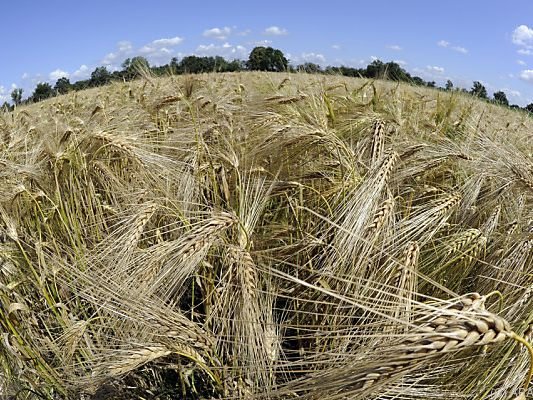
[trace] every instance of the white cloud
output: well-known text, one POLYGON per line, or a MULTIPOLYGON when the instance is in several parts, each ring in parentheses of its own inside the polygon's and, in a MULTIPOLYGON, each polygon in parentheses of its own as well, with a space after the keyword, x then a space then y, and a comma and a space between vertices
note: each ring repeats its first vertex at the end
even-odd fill
POLYGON ((49 79, 52 81, 56 81, 61 78, 66 77, 64 78, 69 78, 69 76, 70 76, 68 72, 58 69, 56 69, 49 74, 49 79))
POLYGON ((131 42, 127 41, 122 41, 118 42, 117 46, 120 52, 124 52, 132 50, 133 46, 132 46, 131 42))
POLYGON ((533 29, 525 25, 520 25, 513 31, 512 38, 513 43, 517 45, 526 47, 531 48, 533 47, 533 29))
POLYGON ((426 69, 431 72, 435 73, 440 74, 444 73, 444 69, 443 67, 433 66, 428 65, 427 67, 426 65, 426 69))
POLYGON ((85 79, 89 77, 90 75, 89 67, 86 65, 81 65, 72 75, 73 78, 80 79, 85 79))
POLYGON ((128 41, 122 41, 117 43, 117 50, 109 53, 102 59, 101 64, 112 71, 120 69, 122 63, 125 59, 140 55, 144 57, 153 65, 159 65, 168 63, 170 59, 178 54, 175 47, 181 44, 184 40, 182 37, 176 36, 177 37, 163 38, 154 40, 144 45, 137 49, 128 41))
POLYGON ((386 47, 388 48, 395 51, 399 51, 403 50, 401 46, 397 45, 390 45, 386 47))
POLYGON ((533 55, 533 51, 530 49, 520 49, 516 52, 519 54, 524 55, 533 55))
POLYGON ((526 64, 526 62, 522 60, 517 60, 517 62, 516 60, 517 64, 522 65, 520 66, 525 66, 526 64))
POLYGON ((520 91, 511 89, 509 88, 505 88, 501 90, 511 97, 516 98, 521 98, 521 96, 522 96, 520 91))
POLYGON ((247 48, 241 45, 233 45, 227 42, 221 45, 217 45, 213 43, 206 45, 202 44, 197 47, 195 51, 196 55, 201 56, 221 56, 229 60, 238 58, 239 59, 243 59, 247 58, 248 54, 247 48))
POLYGON ((29 75, 26 71, 21 77, 21 79, 25 80, 29 78, 29 75))
POLYGON ((266 28, 263 33, 266 35, 279 36, 286 35, 289 33, 288 32, 285 28, 281 28, 277 26, 272 26, 267 28, 266 28))
POLYGON ((319 64, 323 64, 327 61, 326 60, 325 56, 322 54, 311 52, 309 53, 302 53, 299 59, 304 62, 310 62, 319 64))
POLYGON ((338 44, 333 44, 331 47, 335 50, 340 50, 341 48, 342 47, 338 44))
POLYGON ((151 42, 152 46, 159 47, 174 47, 182 43, 184 39, 176 36, 177 37, 169 38, 163 38, 155 40, 151 42))
POLYGON ((465 54, 469 53, 468 52, 468 50, 466 48, 459 46, 454 46, 453 45, 452 50, 465 54))
POLYGON ((215 28, 205 30, 203 33, 204 38, 205 37, 209 37, 221 40, 226 40, 231 33, 231 31, 232 31, 230 27, 226 27, 220 28, 215 27, 215 28))
MULTIPOLYGON (((155 40, 141 47, 137 52, 133 52, 133 54, 137 53, 147 58, 150 64, 155 65, 161 65, 167 63, 176 53, 174 48, 183 42, 183 38, 177 36, 172 38, 163 38, 155 40)), ((129 51, 120 58, 123 60, 130 51, 129 51)))
POLYGON ((445 40, 440 40, 437 44, 439 47, 448 48, 452 50, 463 54, 467 54, 469 52, 468 51, 465 47, 459 46, 451 46, 451 43, 445 40))
POLYGON ((250 28, 245 30, 237 33, 238 36, 248 36, 251 32, 250 28))
POLYGON ((524 80, 524 81, 533 83, 533 70, 529 69, 521 71, 520 75, 520 79, 524 80))
POLYGON ((407 65, 408 63, 406 61, 402 60, 394 60, 394 62, 403 67, 407 65))
POLYGON ((248 45, 256 47, 257 46, 269 46, 273 43, 272 40, 261 40, 257 41, 249 42, 248 45))

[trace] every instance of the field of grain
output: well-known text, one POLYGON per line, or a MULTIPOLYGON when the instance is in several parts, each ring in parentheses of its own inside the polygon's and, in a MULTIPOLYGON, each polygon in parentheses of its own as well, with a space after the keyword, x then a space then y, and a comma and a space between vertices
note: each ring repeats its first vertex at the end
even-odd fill
POLYGON ((151 78, 73 93, 0 115, 0 319, 2 335, 0 381, 3 393, 18 399, 490 399, 525 398, 531 373, 533 322, 533 119, 524 112, 514 111, 461 94, 386 82, 300 74, 239 73, 151 78))

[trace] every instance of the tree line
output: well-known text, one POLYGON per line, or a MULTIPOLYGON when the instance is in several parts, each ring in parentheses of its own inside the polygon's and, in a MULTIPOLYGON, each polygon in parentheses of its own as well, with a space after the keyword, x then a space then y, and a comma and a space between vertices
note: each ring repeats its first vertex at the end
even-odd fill
MULTIPOLYGON (((294 66, 290 65, 287 59, 281 51, 271 47, 257 46, 251 52, 247 61, 236 59, 229 61, 220 56, 187 56, 179 60, 173 57, 168 64, 157 66, 151 66, 146 58, 139 56, 126 59, 122 64, 120 70, 110 71, 104 66, 97 66, 88 79, 72 82, 66 77, 59 78, 53 86, 47 82, 39 82, 31 95, 23 100, 23 89, 15 88, 11 93, 12 104, 5 101, 1 108, 8 110, 13 110, 14 106, 36 102, 73 91, 106 85, 114 81, 132 81, 147 72, 157 76, 168 74, 193 74, 211 72, 235 72, 248 70, 252 71, 291 72, 302 72, 320 74, 332 74, 373 79, 384 79, 401 82, 406 82, 417 86, 438 87, 434 81, 427 81, 417 76, 413 76, 397 63, 392 61, 386 62, 379 60, 374 60, 364 68, 356 68, 344 66, 328 66, 324 68, 315 63, 308 62, 294 66)), ((493 94, 493 98, 489 98, 487 90, 481 82, 474 81, 471 90, 459 89, 482 99, 514 108, 521 108, 517 105, 510 105, 506 95, 503 91, 498 91, 493 94)), ((452 81, 448 80, 442 90, 456 90, 452 81)), ((523 109, 533 113, 533 102, 523 109)))

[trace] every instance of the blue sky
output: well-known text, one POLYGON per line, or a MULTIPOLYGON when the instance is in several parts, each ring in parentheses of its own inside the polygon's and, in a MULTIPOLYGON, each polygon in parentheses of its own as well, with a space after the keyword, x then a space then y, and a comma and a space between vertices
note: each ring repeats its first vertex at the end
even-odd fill
POLYGON ((111 70, 118 68, 125 58, 140 55, 147 57, 152 64, 165 64, 173 57, 189 55, 220 55, 229 59, 236 58, 246 59, 252 48, 258 45, 267 45, 281 49, 294 65, 308 60, 324 65, 346 65, 363 68, 375 58, 397 61, 413 74, 442 85, 450 78, 456 86, 470 88, 474 79, 483 82, 491 95, 496 90, 505 90, 510 101, 522 105, 533 103, 533 1, 451 0, 445 1, 417 0, 343 1, 337 0, 321 1, 271 0, 267 2, 234 1, 96 0, 79 2, 59 0, 18 0, 0 2, 0 55, 0 103, 7 100, 13 87, 22 87, 28 96, 39 81, 55 82, 60 76, 67 76, 72 81, 87 78, 96 66, 105 65, 111 70))

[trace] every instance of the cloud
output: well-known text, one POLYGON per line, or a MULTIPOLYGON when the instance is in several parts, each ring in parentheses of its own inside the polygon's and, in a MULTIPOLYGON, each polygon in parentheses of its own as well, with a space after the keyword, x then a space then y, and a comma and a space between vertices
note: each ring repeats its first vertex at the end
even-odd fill
POLYGON ((517 60, 517 62, 516 60, 517 64, 522 65, 520 66, 525 66, 526 64, 526 62, 522 60, 517 60))
POLYGON ((533 29, 525 25, 520 25, 513 31, 512 38, 513 43, 519 46, 523 46, 529 48, 533 48, 533 29))
POLYGON ((220 40, 226 40, 231 33, 231 31, 232 31, 230 27, 226 27, 220 28, 215 27, 215 28, 205 30, 203 33, 203 37, 208 37, 220 40))
POLYGON ((49 74, 49 79, 52 81, 56 81, 61 78, 69 78, 70 74, 68 72, 58 69, 56 69, 49 74))
POLYGON ((527 82, 533 83, 533 70, 529 69, 521 71, 521 72, 519 76, 520 78, 521 79, 527 82))
POLYGON ((398 45, 390 45, 386 47, 388 48, 395 51, 400 51, 404 49, 400 46, 398 45))
POLYGON ((326 60, 325 56, 322 54, 311 52, 309 53, 302 53, 299 59, 304 62, 310 62, 319 64, 323 64, 327 61, 326 60))
POLYGON ((81 65, 72 75, 73 78, 80 79, 85 79, 89 77, 90 75, 89 67, 86 65, 81 65))
POLYGON ((244 59, 248 57, 248 52, 247 48, 241 45, 233 45, 227 42, 225 44, 219 45, 212 43, 207 45, 201 44, 197 47, 195 51, 196 55, 201 56, 221 56, 229 60, 238 58, 239 59, 244 59))
POLYGON ((173 47, 178 45, 182 43, 184 39, 176 36, 177 37, 169 38, 163 38, 155 40, 151 42, 152 46, 159 47, 173 47))
POLYGON ((465 48, 460 46, 453 46, 451 49, 458 52, 465 54, 469 53, 467 52, 469 51, 465 48))
POLYGON ((112 71, 120 69, 122 63, 125 59, 140 55, 146 58, 151 65, 161 65, 169 62, 171 58, 179 54, 175 48, 177 46, 181 44, 184 40, 182 37, 176 36, 175 37, 165 38, 160 38, 152 41, 144 45, 137 49, 135 49, 131 42, 127 41, 118 42, 116 51, 110 52, 102 59, 101 64, 112 71))
POLYGON ((533 51, 530 49, 520 49, 516 52, 519 54, 524 55, 533 55, 533 51))
POLYGON ((440 74, 444 73, 444 69, 443 67, 433 66, 428 65, 427 67, 426 65, 426 69, 431 72, 435 73, 440 74))
POLYGON ((451 46, 453 45, 449 42, 445 40, 440 40, 437 44, 439 47, 448 48, 452 50, 463 54, 467 54, 469 52, 468 51, 465 47, 459 46, 451 46))
POLYGON ((247 44, 255 47, 258 46, 269 46, 273 43, 272 40, 261 40, 257 41, 250 42, 247 44))
POLYGON ((4 87, 5 86, 0 85, 0 102, 2 103, 9 100, 9 96, 8 96, 6 91, 4 87))
POLYGON ((502 91, 504 91, 510 97, 517 98, 521 98, 522 95, 520 91, 511 89, 509 88, 503 88, 502 91))
POLYGON ((133 46, 132 46, 131 42, 127 41, 121 41, 117 43, 117 46, 120 52, 126 52, 132 50, 133 46))
POLYGON ((395 63, 403 67, 407 65, 408 63, 406 61, 402 60, 394 60, 395 63))
MULTIPOLYGON (((137 52, 139 54, 147 58, 150 64, 155 65, 161 65, 166 63, 176 54, 175 47, 183 42, 183 38, 177 36, 172 38, 163 38, 155 40, 141 47, 137 52)), ((122 59, 126 58, 123 55, 122 59)))
POLYGON ((276 36, 281 36, 286 35, 289 33, 288 32, 285 28, 281 28, 277 26, 272 26, 267 28, 266 28, 263 33, 263 34, 267 35, 276 36))

